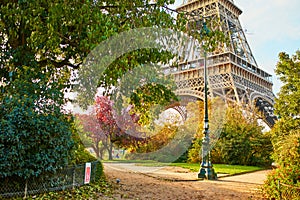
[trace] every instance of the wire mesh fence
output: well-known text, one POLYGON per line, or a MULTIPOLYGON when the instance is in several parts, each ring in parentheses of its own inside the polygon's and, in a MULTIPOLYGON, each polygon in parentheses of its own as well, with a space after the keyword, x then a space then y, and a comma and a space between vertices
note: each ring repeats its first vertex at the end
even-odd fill
POLYGON ((300 187, 297 187, 282 183, 279 180, 278 183, 278 188, 280 199, 281 200, 300 200, 300 187))
MULTIPOLYGON (((0 198, 7 198, 19 196, 25 197, 31 195, 53 191, 56 191, 68 189, 80 186, 85 183, 86 173, 85 174, 86 167, 85 163, 80 165, 72 166, 58 171, 54 174, 48 174, 37 177, 33 177, 25 180, 25 179, 18 177, 14 177, 4 178, 0 179, 0 198)), ((98 161, 96 161, 91 163, 91 170, 89 174, 90 182, 93 182, 97 179, 96 174, 97 169, 97 165, 102 164, 98 161)))

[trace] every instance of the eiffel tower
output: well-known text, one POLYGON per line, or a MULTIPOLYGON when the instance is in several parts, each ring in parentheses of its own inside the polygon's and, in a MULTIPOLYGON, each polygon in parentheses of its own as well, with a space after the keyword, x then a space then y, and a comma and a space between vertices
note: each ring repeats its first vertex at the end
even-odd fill
MULTIPOLYGON (((207 55, 208 84, 210 97, 221 97, 224 101, 237 103, 243 105, 251 104, 257 106, 259 110, 263 112, 265 116, 264 120, 269 126, 273 126, 275 122, 275 117, 273 114, 274 95, 272 91, 272 76, 267 72, 259 68, 252 53, 239 20, 239 16, 242 14, 242 10, 237 7, 232 0, 185 0, 182 5, 177 8, 177 12, 186 12, 189 16, 193 16, 193 20, 201 20, 205 18, 221 20, 218 27, 231 41, 227 44, 220 45, 214 52, 207 55)), ((188 51, 193 55, 189 55, 187 60, 180 62, 177 69, 172 72, 174 76, 178 88, 176 92, 179 96, 199 99, 203 100, 204 92, 204 60, 203 55, 196 54, 192 51, 188 51)))

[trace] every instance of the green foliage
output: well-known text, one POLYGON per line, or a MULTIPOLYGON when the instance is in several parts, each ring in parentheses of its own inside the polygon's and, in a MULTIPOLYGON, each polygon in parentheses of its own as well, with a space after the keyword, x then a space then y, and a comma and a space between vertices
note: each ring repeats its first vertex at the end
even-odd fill
POLYGON ((174 126, 166 125, 165 126, 161 128, 161 130, 156 134, 148 138, 139 148, 135 149, 136 152, 141 153, 146 153, 156 151, 167 145, 174 137, 175 133, 176 134, 178 127, 174 126))
MULTIPOLYGON (((84 129, 86 127, 82 124, 82 120, 79 118, 81 118, 81 114, 75 114, 74 125, 75 128, 78 133, 78 137, 76 138, 80 139, 80 140, 85 147, 92 147, 92 142, 93 142, 91 138, 89 136, 89 132, 84 129)), ((82 115, 85 116, 87 115, 82 115)))
POLYGON ((242 111, 240 107, 228 107, 226 117, 226 123, 224 126, 219 139, 215 146, 213 147, 212 154, 213 163, 222 163, 238 165, 267 166, 271 164, 271 160, 270 156, 272 149, 270 138, 267 134, 262 132, 263 127, 258 125, 258 113, 254 112, 250 112, 246 110, 242 111))
MULTIPOLYGON (((175 0, 160 0, 151 5, 148 0, 123 1, 119 0, 95 1, 64 1, 40 0, 38 1, 0 1, 0 64, 1 86, 0 101, 1 113, 0 142, 1 158, 1 176, 17 175, 22 177, 35 176, 46 171, 53 171, 67 164, 72 144, 72 118, 64 113, 62 107, 66 102, 63 91, 70 87, 70 69, 78 69, 83 61, 93 48, 103 41, 114 35, 127 30, 142 27, 150 27, 173 28, 184 32, 186 21, 181 13, 176 21, 164 6, 173 3, 175 0)), ((174 56, 169 53, 147 49, 143 49, 121 56, 105 72, 98 85, 104 87, 107 93, 116 85, 121 76, 135 67, 139 64, 165 62, 174 56)), ((167 100, 174 99, 169 88, 159 87, 154 87, 146 90, 143 87, 140 91, 156 92, 161 94, 156 97, 159 103, 161 96, 167 100)), ((140 99, 133 96, 131 100, 133 104, 138 104, 140 99)), ((145 96, 141 99, 146 99, 150 96, 145 96)), ((144 92, 138 92, 142 96, 144 92)))
POLYGON ((125 105, 134 105, 129 113, 139 116, 138 124, 146 126, 153 126, 153 119, 157 118, 161 110, 172 102, 178 101, 177 96, 172 92, 176 89, 176 85, 174 81, 172 81, 172 77, 165 75, 158 66, 148 64, 147 66, 142 65, 134 67, 134 70, 124 76, 118 81, 120 82, 118 94, 113 94, 114 107, 120 114, 121 108, 128 107, 125 105))
MULTIPOLYGON (((213 144, 211 154, 213 164, 214 163, 221 163, 235 165, 270 165, 271 161, 270 156, 272 149, 270 138, 267 134, 262 133, 262 127, 258 125, 257 119, 258 119, 255 113, 250 113, 245 110, 242 112, 241 108, 228 106, 226 113, 226 121, 223 127, 219 138, 215 144, 213 144)), ((189 159, 188 158, 189 162, 199 162, 202 160, 198 153, 201 151, 202 141, 202 135, 197 135, 194 140, 192 147, 189 151, 188 155, 189 159)))
MULTIPOLYGON (((300 53, 298 50, 295 55, 291 57, 285 53, 279 53, 279 61, 277 65, 276 72, 283 84, 275 104, 275 112, 280 117, 271 131, 272 142, 274 150, 272 156, 275 162, 278 167, 269 174, 267 180, 264 185, 264 189, 266 196, 272 198, 279 198, 279 192, 277 187, 278 181, 284 184, 288 184, 292 187, 284 187, 281 188, 281 192, 286 192, 296 190, 291 188, 300 186, 300 162, 299 164, 300 156, 300 110, 299 106, 300 92, 299 93, 300 85, 300 78, 299 74, 300 68, 300 53)), ((294 197, 289 197, 287 198, 291 199, 294 197)))
POLYGON ((92 162, 96 160, 98 158, 96 158, 88 152, 85 148, 84 144, 83 144, 78 132, 75 130, 74 132, 73 130, 72 138, 74 141, 74 146, 71 152, 72 153, 72 157, 70 161, 68 162, 71 164, 80 164, 88 162, 92 162))
POLYGON ((275 109, 276 113, 281 117, 279 118, 286 120, 286 126, 284 130, 290 127, 295 127, 299 128, 299 120, 289 120, 292 122, 288 123, 289 119, 296 116, 299 116, 300 110, 299 106, 300 104, 300 72, 299 74, 300 68, 300 51, 297 51, 295 55, 290 57, 287 53, 279 53, 279 61, 277 65, 276 72, 283 84, 276 100, 275 109))
MULTIPOLYGON (((150 27, 173 28, 177 30, 184 30, 185 20, 181 19, 177 22, 165 6, 175 2, 172 0, 161 0, 153 4, 146 0, 123 1, 119 0, 93 1, 53 1, 41 0, 39 1, 1 1, 0 6, 0 47, 0 74, 5 84, 9 83, 11 73, 13 73, 12 81, 16 79, 15 72, 21 67, 25 65, 30 67, 37 66, 40 68, 46 68, 51 71, 54 68, 63 69, 67 66, 73 69, 78 69, 86 57, 100 42, 106 40, 112 36, 125 31, 141 27, 150 27)), ((117 59, 105 72, 98 85, 106 89, 106 93, 110 91, 109 89, 116 85, 122 75, 138 65, 136 64, 166 62, 170 57, 170 53, 166 54, 154 49, 142 49, 135 52, 129 53, 117 59)), ((81 104, 85 104, 88 99, 81 99, 81 104)))
POLYGON ((293 194, 292 190, 296 196, 289 196, 288 199, 295 199, 299 198, 299 193, 296 188, 300 188, 300 161, 299 163, 300 157, 300 130, 295 130, 297 131, 292 131, 288 137, 280 137, 280 141, 275 145, 274 157, 277 164, 278 164, 278 168, 274 169, 268 176, 264 184, 264 192, 267 198, 279 198, 279 194, 282 193, 289 194, 293 194), (282 184, 286 184, 292 187, 281 186, 279 191, 278 184, 278 180, 282 184))
POLYGON ((32 176, 37 176, 43 173, 49 172, 53 172, 67 165, 73 143, 71 138, 73 117, 63 113, 62 107, 64 103, 63 97, 62 86, 59 82, 59 74, 54 78, 48 70, 42 71, 36 68, 30 68, 22 65, 15 74, 16 79, 5 87, 5 93, 1 95, 0 112, 0 177, 17 176, 25 178, 32 176))
POLYGON ((187 161, 192 163, 196 163, 201 161, 200 152, 201 152, 202 144, 202 138, 200 137, 198 138, 194 138, 191 148, 188 151, 188 157, 187 161))

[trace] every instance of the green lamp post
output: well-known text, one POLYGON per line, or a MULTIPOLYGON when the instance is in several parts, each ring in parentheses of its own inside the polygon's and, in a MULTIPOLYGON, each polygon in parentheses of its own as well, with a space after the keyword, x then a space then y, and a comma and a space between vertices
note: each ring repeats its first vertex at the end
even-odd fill
MULTIPOLYGON (((209 127, 208 106, 208 89, 207 84, 208 86, 207 75, 207 53, 205 47, 204 48, 204 132, 203 130, 204 136, 202 142, 202 153, 201 157, 202 157, 201 167, 198 174, 198 178, 202 179, 215 180, 217 179, 217 175, 214 170, 213 166, 211 162, 210 145, 209 127)), ((206 23, 204 20, 203 25, 203 27, 202 32, 203 30, 204 34, 208 34, 210 30, 206 27, 206 23)))

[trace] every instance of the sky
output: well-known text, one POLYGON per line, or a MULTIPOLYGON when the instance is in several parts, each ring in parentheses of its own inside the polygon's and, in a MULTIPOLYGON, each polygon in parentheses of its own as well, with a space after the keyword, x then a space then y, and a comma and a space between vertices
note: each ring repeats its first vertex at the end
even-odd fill
MULTIPOLYGON (((243 12, 240 16, 239 20, 244 30, 246 30, 246 37, 259 68, 264 70, 273 75, 273 91, 275 95, 278 93, 282 84, 276 76, 274 71, 278 60, 278 54, 281 52, 285 52, 292 55, 298 50, 300 50, 300 1, 298 0, 234 0, 235 5, 239 7, 243 12)), ((176 0, 174 5, 171 7, 176 7, 182 4, 183 0, 176 0)))

